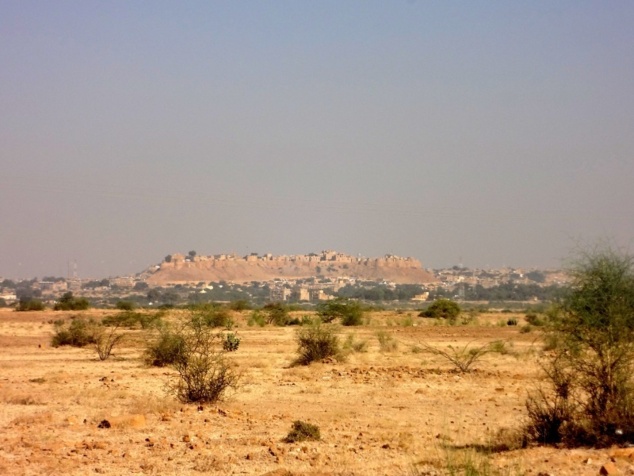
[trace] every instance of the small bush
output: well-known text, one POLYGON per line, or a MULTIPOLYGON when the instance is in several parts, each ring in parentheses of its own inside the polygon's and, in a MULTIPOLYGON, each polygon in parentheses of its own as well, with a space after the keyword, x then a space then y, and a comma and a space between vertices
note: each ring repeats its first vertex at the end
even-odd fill
POLYGON ((97 343, 96 337, 97 329, 97 325, 91 320, 88 321, 81 318, 72 318, 69 325, 56 321, 54 330, 54 334, 50 343, 54 347, 64 346, 83 347, 88 345, 97 343))
POLYGON ((293 423, 292 429, 284 439, 283 441, 287 443, 292 443, 306 441, 318 441, 321 439, 319 427, 316 425, 308 423, 303 421, 298 420, 293 423))
POLYGON ((517 352, 512 348, 514 343, 501 340, 495 340, 497 341, 490 342, 489 345, 490 352, 499 354, 504 355, 511 355, 517 357, 517 352))
POLYGON ((336 319, 340 319, 342 325, 347 326, 355 326, 363 324, 364 310, 359 302, 342 298, 338 298, 333 300, 328 301, 318 304, 317 309, 317 313, 323 323, 330 323, 336 319))
POLYGON ((524 334, 532 332, 533 328, 530 324, 523 325, 525 326, 520 327, 520 333, 524 334))
POLYGON ((384 331, 377 331, 376 336, 379 344, 380 352, 395 352, 398 348, 398 343, 391 335, 384 331))
POLYGON ((233 352, 238 350, 241 340, 235 333, 229 332, 231 333, 226 333, 223 337, 222 344, 223 350, 229 352, 233 352))
POLYGON ((227 361, 221 342, 222 334, 215 332, 202 322, 194 320, 188 322, 174 333, 183 340, 182 350, 178 355, 173 365, 179 376, 178 380, 172 388, 179 400, 185 403, 214 403, 223 398, 227 390, 237 388, 239 376, 227 361))
POLYGON ((327 327, 321 324, 314 324, 310 326, 305 326, 299 329, 296 336, 298 347, 297 351, 299 355, 294 364, 304 365, 308 365, 313 362, 323 360, 330 357, 340 358, 341 354, 339 339, 332 327, 327 327))
POLYGON ((20 312, 37 311, 41 311, 45 309, 45 305, 41 300, 30 298, 26 299, 21 299, 15 309, 15 311, 20 312))
POLYGON ((343 347, 344 350, 354 352, 367 352, 368 344, 366 340, 356 340, 354 334, 348 334, 344 342, 343 347))
POLYGON ((260 327, 264 327, 266 324, 266 317, 262 311, 258 310, 254 310, 249 317, 247 324, 248 326, 252 326, 256 325, 260 327))
POLYGON ((511 318, 507 320, 507 326, 517 326, 518 324, 518 320, 515 318, 511 318))
POLYGON ((403 317, 400 324, 404 327, 409 327, 413 326, 414 322, 412 317, 409 313, 407 316, 403 317))
POLYGON ((252 309, 250 304, 247 300, 241 299, 240 300, 232 301, 229 305, 229 309, 230 309, 238 312, 248 310, 252 309))
POLYGON ((266 323, 278 326, 284 326, 288 325, 290 320, 288 307, 281 303, 270 303, 263 306, 263 311, 265 314, 266 323))
POLYGON ((527 323, 533 326, 537 327, 544 326, 545 322, 539 314, 532 312, 525 314, 525 319, 527 323))
POLYGON ((458 347, 448 346, 446 350, 432 346, 426 343, 421 343, 421 347, 427 352, 431 354, 440 356, 455 366, 454 367, 461 372, 466 373, 471 371, 471 366, 478 361, 485 355, 491 351, 491 345, 489 344, 483 346, 473 347, 468 344, 463 347, 458 347))
POLYGON ((449 299, 443 299, 438 299, 431 304, 428 308, 420 313, 418 317, 437 318, 446 319, 451 323, 455 323, 461 312, 461 308, 456 302, 449 299))
POLYGON ((159 337, 155 342, 150 342, 146 348, 144 355, 144 361, 149 365, 159 367, 163 367, 174 364, 182 355, 185 350, 185 342, 183 336, 173 332, 169 328, 165 328, 160 331, 159 337))
POLYGON ((634 257, 608 248, 582 253, 568 272, 572 279, 570 289, 557 306, 547 313, 548 321, 547 333, 553 341, 547 356, 548 362, 544 369, 549 386, 532 395, 527 402, 529 418, 527 434, 533 441, 549 444, 561 443, 567 446, 593 446, 602 447, 634 441, 634 380, 632 371, 634 367, 634 257))
POLYGON ((213 304, 202 304, 191 307, 191 319, 194 324, 201 323, 209 327, 216 328, 220 327, 231 328, 234 323, 229 310, 221 306, 213 304))
POLYGON ((134 302, 130 301, 126 301, 120 300, 115 305, 116 309, 118 309, 124 311, 131 311, 135 310, 137 306, 134 302))
POLYGON ((86 310, 90 308, 90 303, 86 298, 82 297, 76 297, 70 291, 63 294, 59 301, 55 303, 54 308, 55 311, 62 310, 73 310, 77 311, 82 310, 86 310))
POLYGON ((114 326, 107 331, 100 327, 95 334, 95 349, 98 355, 99 359, 103 361, 108 359, 111 355, 113 348, 123 340, 124 335, 118 332, 118 326, 114 326))

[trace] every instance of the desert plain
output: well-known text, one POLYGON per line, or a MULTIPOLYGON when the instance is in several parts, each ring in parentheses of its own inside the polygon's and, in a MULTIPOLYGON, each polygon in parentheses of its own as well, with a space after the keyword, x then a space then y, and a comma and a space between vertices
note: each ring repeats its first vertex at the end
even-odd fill
MULTIPOLYGON (((364 352, 348 351, 344 361, 331 360, 306 366, 294 366, 297 327, 247 326, 248 311, 233 313, 241 347, 227 356, 240 377, 239 386, 222 401, 212 405, 183 404, 168 391, 176 376, 173 369, 149 367, 141 360, 150 332, 140 329, 125 330, 126 337, 110 358, 101 362, 93 348, 52 347, 53 321, 79 314, 58 311, 26 312, 0 311, 0 474, 39 475, 207 474, 228 475, 426 475, 465 474, 465 468, 478 468, 469 474, 558 475, 634 474, 634 450, 629 448, 573 449, 534 446, 505 449, 499 443, 517 441, 513 434, 526 421, 526 396, 543 382, 539 364, 544 352, 540 332, 521 332, 524 314, 484 313, 470 324, 451 326, 417 316, 415 311, 379 311, 370 313, 364 326, 340 328, 341 341, 365 342, 364 352), (440 348, 484 345, 497 341, 496 349, 473 364, 470 372, 461 372, 443 357, 422 351, 425 344, 440 348), (321 440, 289 443, 283 441, 297 419, 319 426, 321 440), (505 325, 510 317, 518 320, 518 326, 505 325), (98 427, 105 419, 111 427, 98 427)), ((98 320, 117 311, 91 310, 81 314, 98 320)))

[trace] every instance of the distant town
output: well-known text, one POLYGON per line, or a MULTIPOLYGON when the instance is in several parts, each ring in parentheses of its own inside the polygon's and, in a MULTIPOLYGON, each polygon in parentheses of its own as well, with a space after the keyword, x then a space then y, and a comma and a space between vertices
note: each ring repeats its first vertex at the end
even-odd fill
POLYGON ((460 266, 441 269, 424 269, 418 260, 390 255, 380 258, 366 258, 330 251, 305 255, 280 256, 251 254, 246 256, 227 255, 199 256, 193 250, 187 254, 167 255, 161 262, 135 275, 96 279, 84 279, 76 275, 61 277, 50 276, 18 281, 0 277, 0 307, 16 306, 20 301, 37 300, 51 307, 64 295, 69 293, 86 298, 93 307, 111 307, 124 300, 143 307, 175 306, 205 302, 224 302, 243 301, 253 305, 278 302, 310 305, 336 298, 349 298, 387 306, 416 307, 440 297, 475 303, 501 303, 505 302, 538 303, 554 299, 568 283, 568 277, 560 270, 549 270, 514 268, 490 269, 472 269, 460 266))

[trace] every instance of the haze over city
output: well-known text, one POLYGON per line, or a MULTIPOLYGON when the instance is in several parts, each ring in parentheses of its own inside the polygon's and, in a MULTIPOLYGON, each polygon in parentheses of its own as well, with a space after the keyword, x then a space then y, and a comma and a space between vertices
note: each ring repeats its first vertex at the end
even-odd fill
POLYGON ((471 267, 557 267, 576 245, 606 238, 625 248, 632 248, 634 192, 634 57, 634 3, 623 1, 442 2, 438 1, 112 2, 3 0, 0 11, 0 277, 66 276, 69 262, 76 262, 81 277, 104 277, 138 272, 173 252, 296 254, 328 249, 371 257, 391 254, 416 257, 428 268, 462 264, 471 267))

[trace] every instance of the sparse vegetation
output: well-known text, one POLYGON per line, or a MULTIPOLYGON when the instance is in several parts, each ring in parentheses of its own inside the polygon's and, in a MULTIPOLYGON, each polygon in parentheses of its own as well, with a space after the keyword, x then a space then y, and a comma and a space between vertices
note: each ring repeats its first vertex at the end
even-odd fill
POLYGON ((233 352, 238 350, 241 340, 236 333, 230 332, 223 335, 222 340, 222 344, 223 350, 229 352, 233 352))
POLYGON ((354 334, 348 334, 344 342, 343 347, 344 350, 352 352, 367 352, 368 348, 368 342, 365 340, 358 340, 354 334))
POLYGON ((86 298, 82 297, 76 297, 70 291, 63 294, 60 299, 56 302, 54 306, 54 310, 59 311, 66 311, 70 310, 77 311, 86 310, 90 308, 90 303, 86 298))
POLYGON ((377 331, 376 335, 379 346, 381 352, 395 352, 398 348, 398 342, 391 335, 384 331, 377 331))
POLYGON ((163 367, 173 365, 181 356, 185 350, 185 338, 180 334, 175 332, 167 326, 160 329, 158 339, 149 342, 144 353, 144 361, 149 365, 159 367, 163 367))
POLYGON ((316 425, 299 420, 294 422, 291 430, 283 441, 287 443, 291 443, 307 441, 319 441, 321 438, 319 427, 316 425))
POLYGON ((192 306, 190 308, 191 313, 190 318, 195 325, 202 324, 209 327, 216 328, 218 327, 231 328, 234 323, 229 310, 223 306, 212 303, 205 303, 192 306))
POLYGON ((111 355, 113 348, 123 341, 124 335, 118 330, 119 326, 113 326, 106 330, 102 327, 96 328, 94 333, 95 349, 98 355, 99 359, 103 361, 108 359, 111 355))
POLYGON ((123 300, 118 300, 115 305, 116 309, 118 309, 124 311, 131 311, 135 310, 137 306, 136 305, 133 301, 123 300))
POLYGON ((141 312, 125 310, 116 314, 105 317, 102 321, 103 326, 118 326, 133 329, 139 326, 143 329, 161 326, 162 311, 152 312, 145 311, 141 312))
POLYGON ((19 300, 15 310, 19 312, 36 311, 41 311, 45 309, 45 305, 41 300, 33 298, 23 298, 19 300))
POLYGON ((343 298, 338 298, 336 299, 320 303, 317 307, 317 313, 323 323, 328 323, 332 322, 336 319, 340 319, 341 324, 345 326, 355 326, 363 324, 364 311, 360 303, 356 301, 343 298))
POLYGON ((442 357, 451 364, 458 370, 463 373, 470 372, 472 365, 479 361, 485 355, 491 351, 490 344, 479 346, 472 346, 469 343, 462 347, 447 346, 446 350, 442 348, 433 346, 421 341, 421 347, 425 352, 442 357))
POLYGON ((56 321, 54 325, 54 334, 51 340, 51 346, 56 347, 64 346, 83 347, 92 344, 96 344, 97 324, 92 320, 87 320, 79 317, 72 318, 68 324, 63 321, 56 321))
POLYGON ((186 403, 213 403, 222 399, 228 390, 236 389, 239 379, 237 372, 231 366, 225 356, 225 352, 222 347, 222 334, 215 331, 200 320, 187 321, 174 334, 182 339, 182 347, 172 365, 178 373, 179 377, 173 388, 176 395, 179 400, 186 403))
POLYGON ((277 302, 279 303, 270 303, 265 305, 262 310, 265 316, 266 323, 275 325, 279 326, 283 326, 288 325, 290 319, 288 307, 284 304, 277 302))
POLYGON ((530 421, 526 434, 534 441, 547 444, 564 444, 570 446, 586 445, 605 446, 634 440, 634 383, 632 378, 634 367, 634 257, 608 248, 582 253, 570 271, 573 281, 571 290, 556 309, 548 333, 553 339, 549 360, 544 369, 549 386, 533 393, 526 403, 530 421))
POLYGON ((250 315, 248 320, 247 323, 248 326, 254 326, 256 325, 260 327, 264 327, 266 324, 266 317, 262 311, 260 310, 253 310, 250 315))
POLYGON ((296 337, 298 347, 297 351, 300 356, 295 360, 295 364, 302 365, 308 365, 313 362, 321 361, 327 358, 340 358, 341 354, 341 349, 339 339, 333 327, 319 323, 301 327, 297 332, 296 337))
POLYGON ((458 303, 449 299, 440 298, 435 301, 426 309, 419 314, 419 317, 447 319, 450 323, 455 323, 460 315, 461 309, 458 303))

